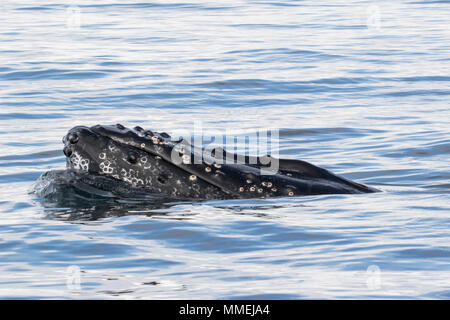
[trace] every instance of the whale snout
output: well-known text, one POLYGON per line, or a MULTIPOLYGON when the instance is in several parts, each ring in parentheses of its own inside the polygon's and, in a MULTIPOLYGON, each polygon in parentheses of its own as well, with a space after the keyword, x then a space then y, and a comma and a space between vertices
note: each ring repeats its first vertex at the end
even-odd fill
POLYGON ((67 157, 67 165, 74 169, 88 171, 89 165, 92 161, 97 156, 99 151, 105 143, 103 138, 89 128, 84 126, 76 126, 68 131, 68 133, 63 137, 62 141, 64 145, 63 150, 64 155, 67 157))

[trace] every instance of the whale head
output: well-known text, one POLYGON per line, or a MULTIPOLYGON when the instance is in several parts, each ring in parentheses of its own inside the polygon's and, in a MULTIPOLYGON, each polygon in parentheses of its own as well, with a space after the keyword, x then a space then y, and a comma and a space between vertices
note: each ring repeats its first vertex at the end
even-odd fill
POLYGON ((150 152, 169 137, 167 134, 154 133, 149 130, 144 130, 138 126, 131 130, 119 124, 117 125, 98 125, 91 127, 81 126, 77 126, 71 129, 63 138, 64 147, 63 151, 67 159, 67 167, 76 171, 104 175, 130 183, 136 186, 145 185, 145 178, 149 177, 149 170, 158 176, 163 169, 158 167, 157 162, 162 159, 157 155, 150 152))
POLYGON ((376 190, 336 175, 324 169, 300 160, 276 159, 269 156, 254 157, 246 156, 239 160, 239 155, 220 152, 206 153, 182 140, 174 141, 167 134, 154 132, 137 127, 130 129, 119 125, 97 125, 92 127, 78 126, 73 128, 63 137, 64 153, 67 158, 67 167, 75 171, 100 175, 125 182, 135 187, 142 187, 149 191, 190 198, 203 198, 207 199, 307 195, 342 193, 360 193, 375 192, 376 190), (271 160, 269 164, 276 163, 277 170, 271 175, 267 174, 267 159, 271 160), (225 156, 240 162, 235 163, 219 162, 225 156), (196 155, 206 156, 196 163, 196 155))
POLYGON ((200 178, 201 174, 196 175, 179 167, 183 157, 189 157, 190 152, 180 149, 180 145, 184 140, 173 141, 168 134, 154 132, 137 127, 130 129, 118 124, 116 125, 97 125, 92 127, 78 126, 71 129, 63 138, 64 147, 63 151, 66 157, 67 167, 73 171, 104 176, 124 182, 134 187, 143 188, 151 192, 162 193, 177 197, 214 199, 229 197, 218 187, 210 184, 200 178))

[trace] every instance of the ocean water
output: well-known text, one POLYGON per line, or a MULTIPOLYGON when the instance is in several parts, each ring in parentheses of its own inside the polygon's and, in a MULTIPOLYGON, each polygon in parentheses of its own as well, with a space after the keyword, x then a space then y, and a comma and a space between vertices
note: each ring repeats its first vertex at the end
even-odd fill
POLYGON ((353 299, 357 298, 450 299, 450 107, 450 1, 212 1, 200 0, 188 1, 4 1, 0 2, 0 298, 127 299, 353 299), (154 203, 74 195, 68 190, 47 199, 32 192, 34 183, 43 172, 65 169, 61 138, 74 125, 117 124, 136 125, 177 135, 189 131, 201 122, 204 134, 228 133, 241 136, 269 128, 279 129, 279 155, 285 158, 302 159, 348 178, 381 189, 381 193, 219 201, 154 203))

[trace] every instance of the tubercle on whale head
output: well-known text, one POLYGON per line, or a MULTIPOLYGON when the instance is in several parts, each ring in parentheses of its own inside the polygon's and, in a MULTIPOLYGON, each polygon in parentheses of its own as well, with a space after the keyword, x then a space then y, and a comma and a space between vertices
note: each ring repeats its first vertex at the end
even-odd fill
POLYGON ((139 147, 140 144, 148 142, 150 140, 155 144, 160 144, 164 143, 173 142, 168 134, 164 132, 160 133, 149 130, 145 130, 141 127, 137 126, 132 129, 125 127, 119 123, 115 125, 97 125, 90 128, 91 130, 99 135, 107 137, 118 142, 134 146, 139 147))

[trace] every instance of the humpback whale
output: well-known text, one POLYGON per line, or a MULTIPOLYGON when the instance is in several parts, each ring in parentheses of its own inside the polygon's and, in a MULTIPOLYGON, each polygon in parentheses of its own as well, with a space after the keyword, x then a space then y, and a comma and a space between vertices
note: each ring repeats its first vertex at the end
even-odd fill
POLYGON ((75 126, 63 138, 64 152, 68 169, 85 174, 97 175, 124 183, 149 193, 160 193, 176 197, 202 199, 224 199, 331 194, 371 193, 378 190, 336 175, 327 170, 301 160, 279 159, 269 156, 245 156, 228 152, 221 148, 206 150, 202 147, 193 145, 182 139, 174 140, 167 134, 145 130, 138 126, 132 129, 118 125, 75 126))

